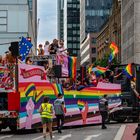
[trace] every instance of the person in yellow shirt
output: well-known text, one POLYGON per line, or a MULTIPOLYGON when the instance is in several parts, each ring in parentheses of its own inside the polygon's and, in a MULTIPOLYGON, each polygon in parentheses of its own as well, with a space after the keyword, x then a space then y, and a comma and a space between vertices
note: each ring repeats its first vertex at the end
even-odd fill
POLYGON ((50 99, 47 95, 45 98, 44 96, 44 100, 39 109, 39 110, 41 117, 42 121, 43 129, 44 140, 46 140, 46 134, 47 132, 46 133, 47 127, 49 129, 50 137, 51 140, 53 138, 52 133, 52 129, 53 115, 53 105, 49 103, 50 99))

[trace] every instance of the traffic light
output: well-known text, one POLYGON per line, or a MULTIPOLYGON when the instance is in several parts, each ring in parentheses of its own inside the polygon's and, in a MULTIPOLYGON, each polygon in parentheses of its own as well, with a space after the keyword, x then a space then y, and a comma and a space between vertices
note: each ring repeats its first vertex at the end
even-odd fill
POLYGON ((27 37, 26 39, 30 42, 31 42, 31 37, 27 37))

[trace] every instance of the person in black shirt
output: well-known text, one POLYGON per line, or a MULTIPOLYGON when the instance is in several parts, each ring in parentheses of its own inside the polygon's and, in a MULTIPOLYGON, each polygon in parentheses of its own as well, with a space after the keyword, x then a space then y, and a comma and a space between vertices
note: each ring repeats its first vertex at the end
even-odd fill
POLYGON ((51 43, 48 49, 48 52, 51 54, 56 54, 59 47, 58 44, 58 40, 56 39, 54 39, 52 45, 51 43))

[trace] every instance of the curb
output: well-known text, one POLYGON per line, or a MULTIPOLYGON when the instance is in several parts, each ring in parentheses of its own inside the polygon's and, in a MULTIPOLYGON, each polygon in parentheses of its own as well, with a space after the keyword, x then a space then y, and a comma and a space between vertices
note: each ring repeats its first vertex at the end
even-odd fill
POLYGON ((115 140, 121 140, 123 136, 124 132, 126 128, 126 125, 121 125, 121 126, 118 131, 114 139, 115 140))

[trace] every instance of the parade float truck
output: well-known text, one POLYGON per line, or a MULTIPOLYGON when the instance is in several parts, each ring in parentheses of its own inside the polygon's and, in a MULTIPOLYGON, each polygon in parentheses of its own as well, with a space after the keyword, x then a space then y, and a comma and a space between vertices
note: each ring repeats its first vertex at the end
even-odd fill
MULTIPOLYGON (((41 119, 38 110, 43 100, 43 97, 47 95, 51 98, 50 102, 53 103, 56 98, 58 93, 64 94, 64 98, 66 111, 65 116, 65 126, 83 125, 90 124, 96 124, 101 123, 101 117, 99 113, 98 104, 100 97, 106 94, 108 95, 109 107, 110 110, 117 107, 121 106, 121 97, 120 99, 121 91, 121 85, 117 84, 105 83, 99 82, 96 87, 85 87, 79 91, 75 90, 66 91, 68 90, 63 90, 61 84, 54 84, 50 83, 46 76, 46 71, 45 73, 44 67, 32 65, 22 64, 18 64, 17 72, 14 67, 9 66, 5 67, 0 66, 0 78, 1 76, 0 83, 0 130, 5 129, 8 127, 13 131, 20 129, 35 129, 41 127, 41 119), (18 75, 18 78, 15 76, 18 75)), ((54 115, 54 126, 56 121, 54 115)), ((117 118, 120 115, 118 114, 117 118)))
MULTIPOLYGON (((137 122, 139 121, 140 109, 140 88, 139 84, 140 80, 140 65, 138 64, 132 64, 132 70, 133 76, 136 86, 137 96, 136 94, 131 87, 131 80, 133 79, 129 79, 126 75, 122 75, 122 78, 118 80, 116 80, 116 84, 117 83, 121 84, 121 93, 122 93, 120 97, 121 101, 121 106, 114 108, 111 110, 110 111, 109 120, 113 120, 119 122, 124 122, 126 120, 130 121, 137 122)), ((126 65, 120 65, 118 68, 122 71, 126 65)))

